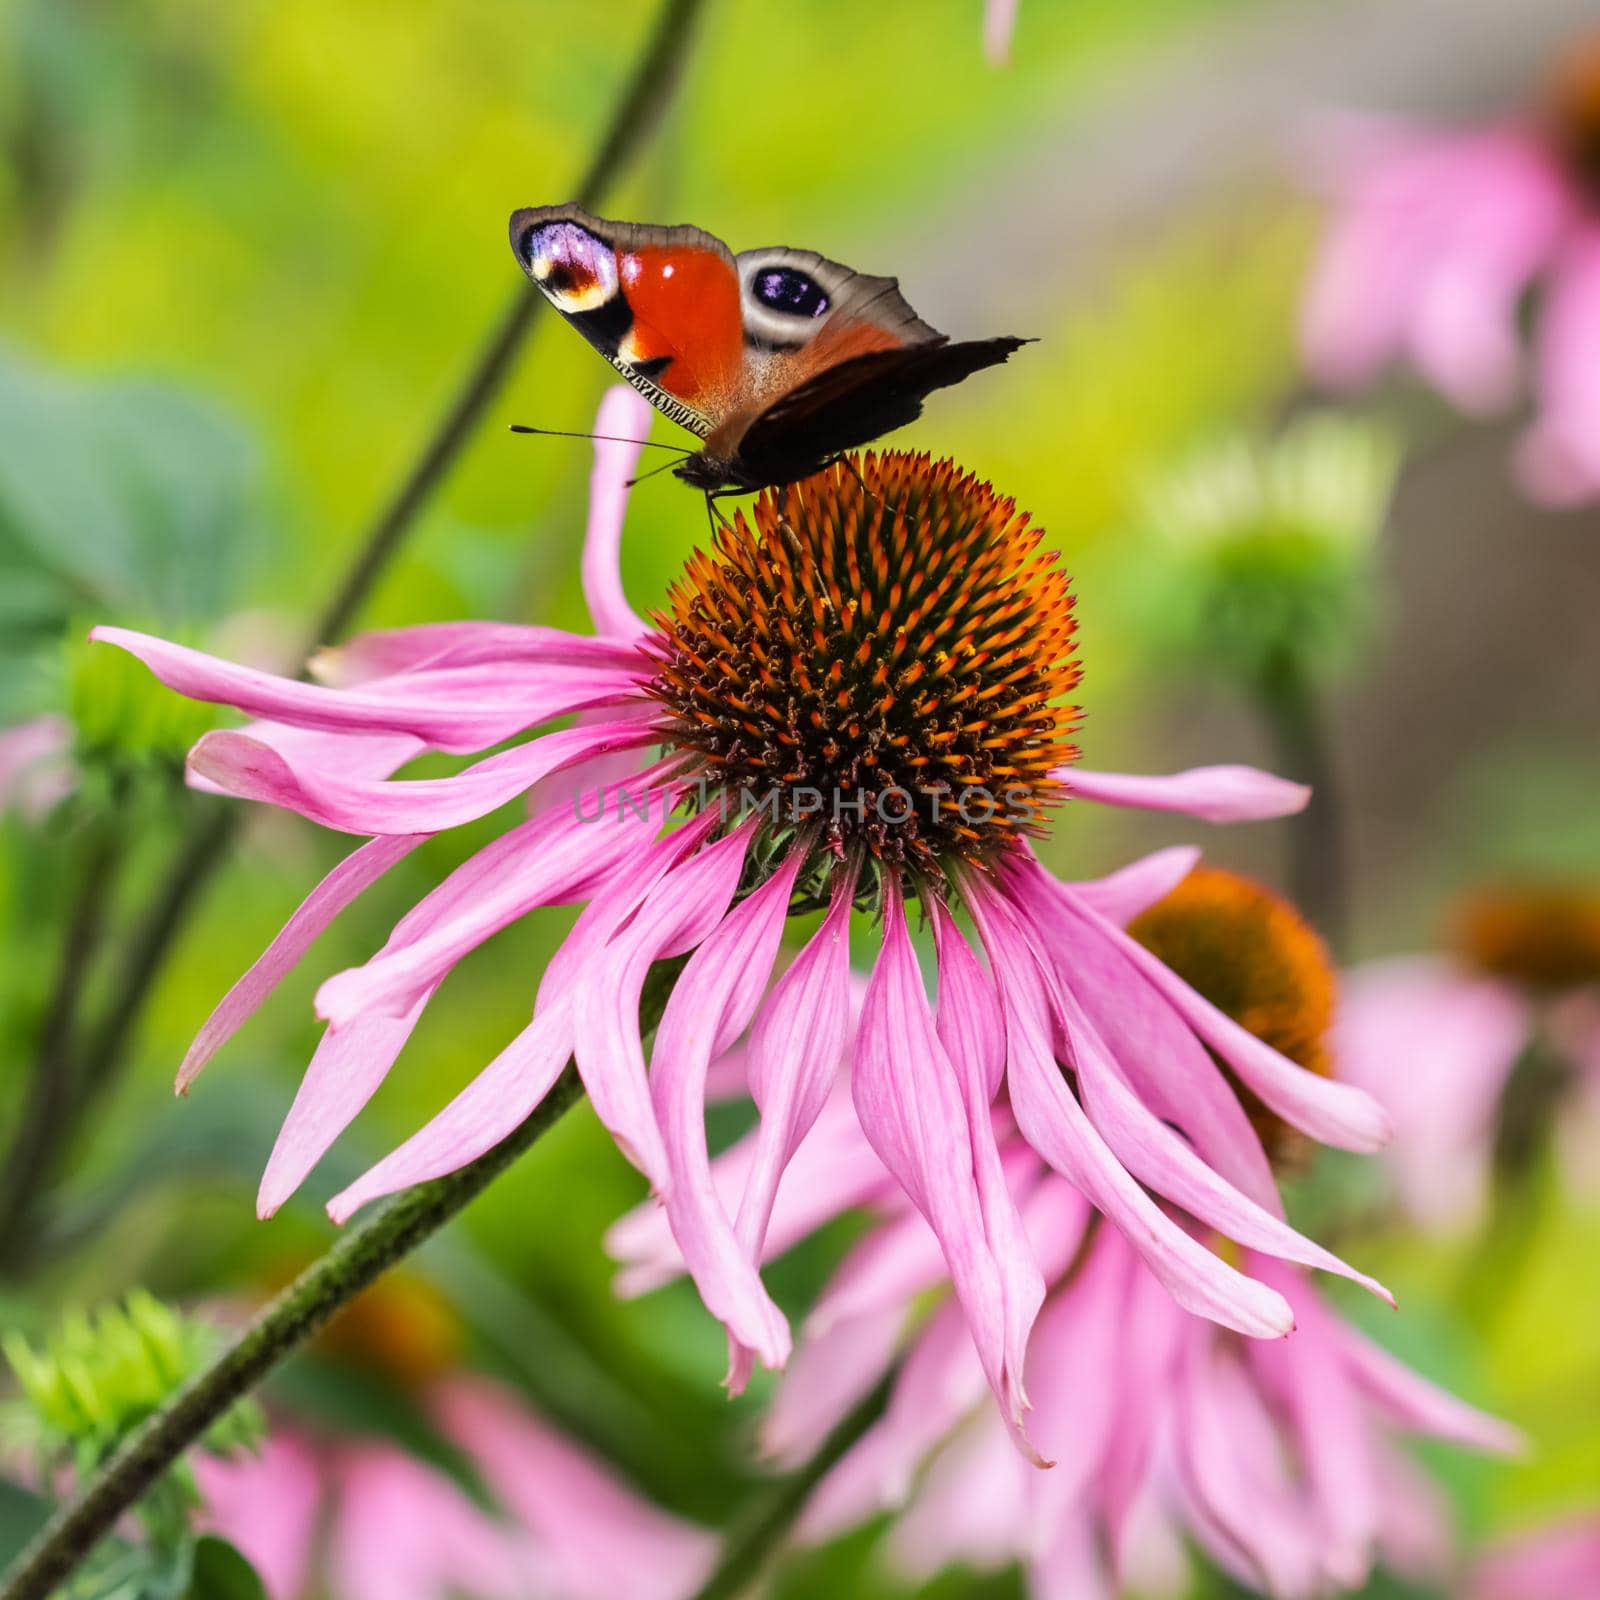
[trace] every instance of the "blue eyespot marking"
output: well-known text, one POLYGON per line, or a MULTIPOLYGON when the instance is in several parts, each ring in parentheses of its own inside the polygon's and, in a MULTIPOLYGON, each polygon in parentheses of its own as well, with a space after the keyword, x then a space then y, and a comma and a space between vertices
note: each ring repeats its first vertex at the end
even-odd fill
POLYGON ((756 272, 753 283, 753 293, 759 302, 772 310, 799 317, 819 317, 829 309, 829 301, 821 287, 806 274, 790 268, 768 268, 756 272))

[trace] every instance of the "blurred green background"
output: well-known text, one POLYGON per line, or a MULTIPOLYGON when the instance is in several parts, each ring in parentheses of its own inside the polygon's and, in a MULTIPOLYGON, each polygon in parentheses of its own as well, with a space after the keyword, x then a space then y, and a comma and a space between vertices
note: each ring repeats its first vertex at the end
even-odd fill
MULTIPOLYGON (((568 199, 655 12, 639 0, 575 7, 515 0, 0 0, 0 723, 90 703, 91 784, 43 823, 5 819, 0 1114, 18 1104, 75 880, 103 869, 110 945, 151 896, 171 852, 206 807, 171 782, 195 716, 75 643, 92 620, 147 625, 262 663, 287 661, 520 282, 504 229, 513 207, 568 199)), ((992 70, 980 55, 978 0, 879 5, 711 0, 678 97, 649 148, 601 208, 616 216, 700 223, 739 248, 783 241, 897 275, 920 312, 957 336, 1016 331, 1042 339, 1003 369, 937 399, 904 441, 952 454, 1019 497, 1060 547, 1080 595, 1086 765, 1148 771, 1273 755, 1246 713, 1165 660, 1141 596, 1153 549, 1138 491, 1185 450, 1304 405, 1293 357, 1293 310, 1316 219, 1295 185, 1292 119, 1332 93, 1311 7, 1239 0, 1023 0, 1013 66, 992 70), (1255 99, 1276 119, 1200 140, 1255 99), (1307 63, 1306 83, 1260 77, 1279 58, 1307 63)), ((0 1290, 0 1315, 25 1327, 138 1282, 177 1299, 241 1293, 327 1236, 320 1201, 449 1098, 519 1025, 565 916, 542 914, 503 935, 450 980, 380 1095, 294 1204, 270 1224, 253 1221, 253 1184, 317 1034, 309 1000, 318 976, 367 957, 403 908, 481 836, 470 831, 420 851, 344 918, 182 1103, 168 1093, 175 1064, 210 1007, 344 846, 290 818, 254 817, 182 938, 138 1031, 133 1070, 103 1085, 0 1290)), ((1355 951, 1366 956, 1427 941, 1450 890, 1496 867, 1600 868, 1595 707, 1600 516, 1530 513, 1505 480, 1503 432, 1460 426, 1416 394, 1382 401, 1412 447, 1384 557, 1379 626, 1331 708, 1353 829, 1355 951)), ((722 1336, 685 1289, 618 1304, 599 1236, 643 1188, 582 1108, 422 1259, 465 1323, 475 1363, 511 1378, 674 1510, 719 1523, 749 1495, 748 1429, 766 1384, 735 1404, 721 1394, 722 1336)), ((1538 1452, 1510 1468, 1439 1456, 1468 1528, 1483 1533, 1583 1503, 1600 1481, 1600 1227, 1592 1206, 1551 1201, 1503 1295, 1470 1327, 1450 1304, 1465 1252, 1369 1228, 1359 1258, 1399 1291, 1401 1318, 1350 1309, 1425 1370, 1528 1428, 1538 1452)), ((583 430, 610 375, 579 338, 542 316, 487 418, 385 575, 362 624, 492 616, 585 627, 576 564, 591 457, 582 442, 512 437, 509 422, 583 430)), ((630 599, 646 611, 706 529, 700 500, 663 476, 635 494, 623 557, 630 599)), ((1478 51, 1407 84, 1373 66, 1373 91, 1426 106, 1472 106, 1518 93, 1521 56, 1478 51)), ((1070 813, 1050 844, 1052 865, 1085 876, 1195 828, 1070 813)), ((784 1595, 889 1593, 866 1536, 786 1568, 784 1595)), ((1215 857, 1282 880, 1283 837, 1266 827, 1196 838, 1215 857)), ((802 1308, 845 1242, 844 1228, 774 1269, 780 1299, 802 1308)), ((929 1594, 1012 1595, 1015 1581, 951 1574, 929 1594)), ((1528 27, 1553 26, 1560 6, 1534 6, 1528 27)), ((1334 86, 1360 93, 1361 59, 1334 86)))

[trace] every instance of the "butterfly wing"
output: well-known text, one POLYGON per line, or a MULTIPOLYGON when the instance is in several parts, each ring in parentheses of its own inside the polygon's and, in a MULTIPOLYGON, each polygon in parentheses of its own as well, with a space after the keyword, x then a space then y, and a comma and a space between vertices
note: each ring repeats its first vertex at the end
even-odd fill
POLYGON ((651 226, 607 221, 570 204, 521 209, 510 218, 510 239, 519 263, 549 301, 627 380, 669 418, 704 438, 746 403, 740 275, 733 255, 719 239, 691 226, 651 226))
POLYGON ((838 453, 863 445, 916 419, 931 391, 957 384, 978 371, 1003 362, 1029 340, 1009 336, 981 340, 925 342, 893 348, 870 350, 829 365, 780 395, 750 421, 739 442, 739 459, 746 475, 760 482, 783 483, 804 476, 838 453))

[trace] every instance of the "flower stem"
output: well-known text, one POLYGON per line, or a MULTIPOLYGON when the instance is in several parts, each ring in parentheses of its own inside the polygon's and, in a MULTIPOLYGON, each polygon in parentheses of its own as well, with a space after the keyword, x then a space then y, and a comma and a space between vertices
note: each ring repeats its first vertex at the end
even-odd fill
MULTIPOLYGON (((75 1071, 56 1076, 75 1085, 76 1102, 53 1120, 49 1135, 28 1152, 29 1184, 9 1184, 0 1212, 0 1241, 34 1239, 31 1212, 55 1175, 78 1114, 100 1098, 121 1067, 133 1031, 175 941, 236 838, 243 816, 237 806, 212 804, 193 820, 153 903, 130 936, 125 959, 97 1025, 89 1032, 75 1071)), ((401 545, 404 536, 460 454, 503 385, 542 299, 529 283, 520 283, 451 403, 398 488, 372 524, 318 619, 307 654, 335 641, 347 629, 401 545)), ((666 0, 576 193, 581 203, 593 204, 646 144, 681 75, 705 0, 666 0)), ((60 1019, 61 1036, 70 1044, 78 1035, 76 991, 60 1019)), ((28 1129, 23 1127, 0 1170, 17 1171, 28 1129)), ((0 1244, 0 1270, 16 1268, 21 1248, 0 1244)))
POLYGON ((76 1498, 51 1519, 12 1569, 0 1600, 45 1600, 135 1503, 226 1410, 311 1337, 364 1288, 455 1216, 516 1158, 533 1145, 583 1093, 571 1063, 539 1107, 506 1139, 465 1168, 407 1191, 378 1208, 366 1222, 341 1235, 328 1251, 257 1315, 235 1342, 205 1371, 195 1376, 123 1443, 76 1498))
POLYGON ((742 1526, 727 1539, 720 1561, 692 1600, 735 1600, 755 1584, 771 1556, 801 1515, 818 1484, 883 1414, 900 1372, 897 1363, 837 1426, 814 1456, 797 1471, 774 1486, 742 1526))
POLYGON ((1255 684, 1255 706, 1284 774, 1310 786, 1313 795, 1303 812, 1288 820, 1290 847, 1290 894, 1300 910, 1321 933, 1336 958, 1344 954, 1347 934, 1345 814, 1325 721, 1317 693, 1302 662, 1287 653, 1255 684))

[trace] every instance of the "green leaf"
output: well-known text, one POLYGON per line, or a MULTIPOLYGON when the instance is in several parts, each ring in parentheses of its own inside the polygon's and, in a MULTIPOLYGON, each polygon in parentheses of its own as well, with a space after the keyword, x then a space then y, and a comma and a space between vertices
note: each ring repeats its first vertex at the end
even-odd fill
POLYGON ((266 1600, 267 1591, 252 1565, 234 1545, 214 1535, 207 1535, 198 1540, 194 1550, 191 1581, 184 1600, 266 1600))
POLYGON ((49 1513, 48 1503, 33 1491, 0 1479, 0 1571, 8 1566, 44 1523, 49 1513))

